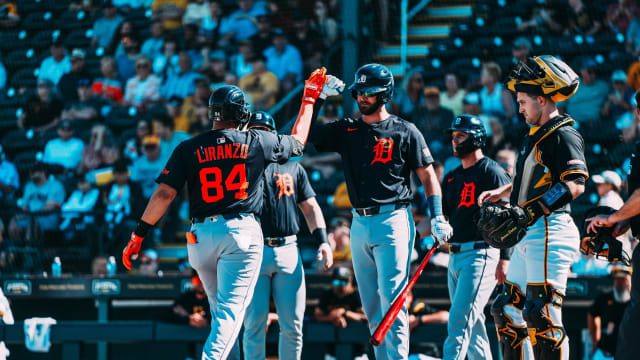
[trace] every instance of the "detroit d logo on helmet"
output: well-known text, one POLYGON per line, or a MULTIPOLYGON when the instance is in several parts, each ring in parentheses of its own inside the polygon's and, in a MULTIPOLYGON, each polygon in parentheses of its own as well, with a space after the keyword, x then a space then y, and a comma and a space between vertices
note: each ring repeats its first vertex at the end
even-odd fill
POLYGON ((358 84, 362 84, 366 83, 367 80, 366 75, 362 74, 362 76, 361 74, 357 81, 358 84))

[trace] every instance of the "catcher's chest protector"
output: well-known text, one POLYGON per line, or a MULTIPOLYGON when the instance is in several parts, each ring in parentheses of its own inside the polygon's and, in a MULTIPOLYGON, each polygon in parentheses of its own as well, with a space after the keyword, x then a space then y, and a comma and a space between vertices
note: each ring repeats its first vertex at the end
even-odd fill
POLYGON ((572 125, 575 121, 569 117, 559 116, 550 120, 533 134, 526 137, 518 155, 518 159, 516 165, 516 172, 513 189, 511 196, 511 204, 521 206, 525 205, 540 198, 552 187, 554 183, 560 180, 559 174, 552 174, 551 169, 544 163, 542 154, 545 150, 545 139, 554 132, 563 126, 572 125))

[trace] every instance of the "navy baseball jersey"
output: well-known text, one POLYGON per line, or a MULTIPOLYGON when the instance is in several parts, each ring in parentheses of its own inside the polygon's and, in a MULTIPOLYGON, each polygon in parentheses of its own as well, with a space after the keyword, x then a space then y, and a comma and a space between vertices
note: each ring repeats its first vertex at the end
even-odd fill
POLYGON ((479 209, 477 198, 484 191, 491 190, 512 182, 507 172, 495 161, 487 157, 483 157, 471 167, 465 169, 461 166, 446 174, 442 182, 443 205, 443 212, 448 218, 450 223, 454 230, 453 235, 449 242, 458 243, 483 240, 473 220, 479 209))
POLYGON ((403 201, 410 202, 413 196, 410 184, 410 172, 433 163, 433 158, 423 136, 414 125, 391 114, 386 120, 371 124, 367 123, 361 118, 355 120, 347 118, 328 124, 314 124, 309 139, 319 151, 330 151, 340 153, 343 160, 348 193, 354 207, 360 208, 395 203, 403 201))
POLYGON ((260 215, 262 229, 264 237, 282 237, 292 235, 296 235, 299 231, 299 219, 297 211, 297 204, 310 198, 316 196, 310 184, 306 173, 302 166, 296 162, 290 161, 283 164, 276 163, 268 165, 264 172, 264 201, 262 211, 260 215))
POLYGON ((188 187, 191 215, 196 218, 228 213, 259 213, 262 206, 262 178, 266 164, 274 162, 283 162, 293 155, 296 140, 289 136, 254 130, 245 132, 233 129, 210 130, 183 142, 175 149, 162 172, 156 181, 170 186, 179 191, 186 181, 188 187))
MULTIPOLYGON (((580 177, 587 179, 588 175, 584 154, 584 143, 582 137, 572 126, 575 122, 572 118, 565 116, 556 116, 540 127, 532 127, 522 146, 516 165, 516 174, 511 195, 511 204, 523 206, 542 197, 554 184, 565 179, 570 180, 580 177)), ((556 211, 570 213, 570 203, 556 211)))
MULTIPOLYGON (((628 175, 628 191, 631 195, 636 189, 640 188, 640 141, 635 142, 635 152, 631 156, 630 167, 630 171, 628 175)), ((636 215, 630 219, 631 228, 633 235, 637 237, 640 236, 640 215, 636 215)))

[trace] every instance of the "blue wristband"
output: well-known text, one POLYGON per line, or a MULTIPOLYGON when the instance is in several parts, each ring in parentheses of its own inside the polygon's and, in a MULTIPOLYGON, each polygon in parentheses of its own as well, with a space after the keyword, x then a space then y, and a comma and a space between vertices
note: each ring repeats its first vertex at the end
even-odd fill
POLYGON ((432 195, 427 198, 427 206, 429 210, 431 217, 434 218, 437 216, 443 216, 442 207, 442 201, 441 196, 437 195, 432 195))

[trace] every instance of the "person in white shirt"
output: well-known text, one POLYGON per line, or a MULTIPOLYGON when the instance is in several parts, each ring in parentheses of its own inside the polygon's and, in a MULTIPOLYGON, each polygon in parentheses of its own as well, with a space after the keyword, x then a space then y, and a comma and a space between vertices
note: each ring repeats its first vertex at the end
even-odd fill
MULTIPOLYGON (((84 225, 91 224, 95 222, 95 217, 91 213, 98 201, 100 192, 97 188, 93 188, 84 176, 80 176, 77 180, 77 188, 70 196, 61 208, 62 214, 62 221, 59 227, 60 230, 66 230, 75 228, 72 225, 76 225, 75 229, 80 229, 84 225)), ((72 230, 69 235, 73 237, 72 230)))
POLYGON ((56 38, 51 45, 50 48, 51 55, 43 60, 40 66, 38 76, 38 81, 45 79, 51 80, 55 86, 58 82, 63 75, 71 71, 71 62, 69 57, 65 53, 65 49, 61 38, 56 38))
POLYGON ((78 167, 82 159, 82 153, 84 149, 84 145, 83 141, 77 138, 73 137, 74 133, 73 127, 70 121, 65 119, 61 121, 57 129, 58 137, 48 141, 45 146, 44 153, 43 162, 48 164, 59 165, 67 169, 74 169, 78 167))

